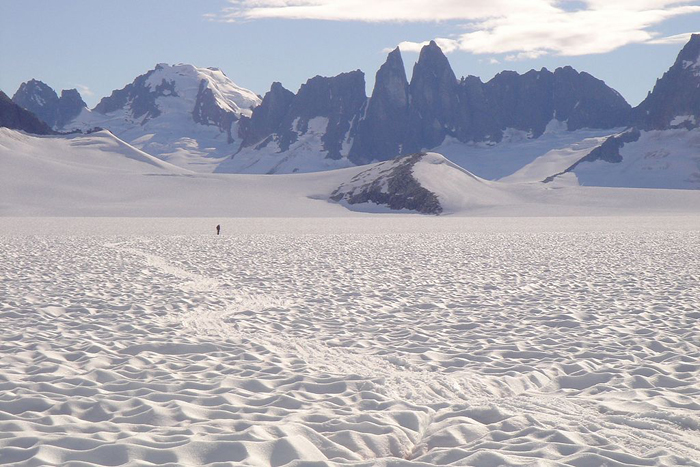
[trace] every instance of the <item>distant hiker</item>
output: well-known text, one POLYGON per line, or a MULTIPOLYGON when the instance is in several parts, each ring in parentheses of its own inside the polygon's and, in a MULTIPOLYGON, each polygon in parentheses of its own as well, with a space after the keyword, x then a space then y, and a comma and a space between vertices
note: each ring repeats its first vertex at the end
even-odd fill
POLYGON ((217 225, 216 228, 217 235, 220 235, 220 231, 221 227, 220 225, 217 225))

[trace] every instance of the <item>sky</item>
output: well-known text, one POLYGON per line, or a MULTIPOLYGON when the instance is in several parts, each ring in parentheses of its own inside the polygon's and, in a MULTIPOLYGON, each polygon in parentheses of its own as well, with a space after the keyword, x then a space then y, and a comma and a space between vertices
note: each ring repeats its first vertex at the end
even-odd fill
POLYGON ((237 84, 263 95, 275 80, 294 92, 308 79, 317 75, 330 76, 357 69, 365 71, 369 96, 377 70, 385 60, 388 51, 399 45, 409 76, 422 44, 435 39, 447 54, 456 76, 476 75, 486 81, 502 70, 525 71, 570 65, 580 71, 587 71, 616 89, 633 105, 638 104, 672 63, 691 33, 700 31, 700 0, 403 0, 89 0, 0 0, 0 90, 12 96, 21 83, 35 77, 57 90, 77 87, 90 108, 113 90, 121 88, 159 63, 189 63, 202 67, 219 67, 237 84))

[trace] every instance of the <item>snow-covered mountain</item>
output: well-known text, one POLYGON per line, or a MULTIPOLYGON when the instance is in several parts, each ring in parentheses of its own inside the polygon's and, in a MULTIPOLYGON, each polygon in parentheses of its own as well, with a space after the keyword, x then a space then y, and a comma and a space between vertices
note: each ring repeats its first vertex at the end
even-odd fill
POLYGON ((253 92, 235 85, 219 68, 199 68, 185 64, 175 65, 159 64, 152 70, 136 78, 132 83, 102 99, 92 111, 85 111, 65 127, 85 129, 97 126, 108 129, 121 138, 139 148, 173 164, 201 171, 210 172, 227 156, 234 153, 240 143, 237 137, 237 127, 240 117, 251 115, 251 108, 259 104, 260 100, 253 92))
POLYGON ((359 70, 332 77, 315 76, 294 93, 275 82, 263 99, 236 85, 218 69, 179 65, 159 65, 101 101, 92 111, 85 108, 77 91, 64 91, 60 98, 45 84, 33 80, 23 85, 14 98, 59 130, 106 128, 128 143, 167 162, 199 172, 278 174, 346 168, 429 150, 443 154, 451 161, 483 179, 524 182, 577 183, 606 186, 698 188, 697 133, 700 122, 700 35, 694 35, 669 71, 658 82, 645 101, 633 110, 615 90, 588 74, 567 67, 524 73, 502 72, 486 83, 473 76, 457 79, 446 57, 435 42, 423 47, 409 83, 399 49, 393 50, 377 73, 372 96, 366 97, 364 74, 359 70), (68 123, 62 122, 77 109, 80 113, 68 123))
POLYGON ((238 123, 241 117, 251 115, 251 109, 260 103, 260 98, 253 92, 236 85, 221 70, 214 68, 200 68, 184 64, 174 65, 158 64, 155 68, 136 78, 133 82, 102 99, 94 109, 89 110, 84 106, 68 120, 64 117, 53 118, 62 101, 74 96, 78 91, 64 91, 60 100, 53 90, 44 84, 33 80, 22 85, 15 96, 16 101, 43 118, 57 130, 66 131, 77 129, 84 131, 97 127, 106 129, 138 148, 163 160, 199 171, 210 172, 225 158, 236 151, 241 142, 238 136, 238 123))
POLYGON ((355 165, 347 158, 352 142, 352 130, 366 102, 364 74, 358 70, 333 77, 316 76, 303 84, 296 95, 285 89, 278 83, 274 83, 259 107, 253 110, 252 118, 243 120, 240 130, 243 139, 241 150, 218 168, 219 172, 254 173, 276 173, 311 172, 355 165))

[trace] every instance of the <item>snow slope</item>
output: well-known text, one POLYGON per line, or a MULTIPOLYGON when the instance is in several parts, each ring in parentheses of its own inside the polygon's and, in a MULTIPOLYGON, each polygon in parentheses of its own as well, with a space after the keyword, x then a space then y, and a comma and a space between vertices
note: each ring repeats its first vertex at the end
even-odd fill
MULTIPOLYGON (((356 175, 379 165, 363 166, 318 173, 268 176, 262 175, 212 174, 194 173, 159 160, 123 142, 108 132, 99 132, 89 135, 38 137, 7 129, 0 130, 0 216, 97 216, 204 217, 215 216, 238 217, 313 217, 358 215, 328 200, 339 186, 350 183, 356 175)), ((427 189, 435 193, 444 205, 444 214, 462 215, 548 216, 670 213, 698 213, 700 209, 700 191, 676 190, 645 190, 581 187, 558 187, 548 184, 513 184, 486 181, 475 177, 439 155, 432 154, 414 168, 414 177, 427 189)), ((358 206, 357 210, 377 211, 375 206, 358 206)))

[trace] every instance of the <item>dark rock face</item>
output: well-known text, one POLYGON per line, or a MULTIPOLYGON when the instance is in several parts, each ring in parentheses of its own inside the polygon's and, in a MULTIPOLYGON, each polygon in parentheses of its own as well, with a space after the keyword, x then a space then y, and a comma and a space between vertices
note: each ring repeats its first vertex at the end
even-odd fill
POLYGON ((162 67, 158 64, 155 70, 151 70, 145 74, 139 76, 130 84, 119 90, 113 91, 111 95, 102 99, 94 109, 95 112, 102 114, 107 114, 121 109, 126 108, 134 119, 139 119, 143 117, 142 123, 157 117, 161 114, 160 110, 156 104, 156 98, 163 96, 177 96, 174 82, 169 82, 164 80, 153 89, 146 84, 149 77, 157 70, 162 67))
POLYGON ((486 83, 471 75, 458 81, 447 58, 435 42, 431 42, 422 49, 409 85, 399 49, 392 51, 376 75, 375 87, 369 100, 364 96, 364 76, 358 71, 329 78, 315 77, 302 86, 295 97, 278 84, 274 85, 250 120, 244 120, 240 126, 244 147, 263 148, 272 141, 277 141, 281 152, 287 151, 299 136, 307 132, 309 119, 318 116, 329 117, 328 128, 321 138, 328 158, 340 158, 343 141, 352 143, 348 154, 349 160, 356 164, 387 160, 402 154, 410 154, 439 146, 449 136, 461 142, 501 142, 504 130, 509 128, 524 131, 534 138, 541 136, 552 119, 566 122, 571 131, 589 127, 605 129, 628 126, 631 108, 620 94, 587 73, 579 73, 570 67, 560 68, 553 72, 544 69, 520 75, 509 71, 501 73, 486 83))
POLYGON ((553 105, 556 118, 561 121, 567 121, 568 129, 572 131, 584 128, 597 128, 607 129, 629 125, 631 116, 631 107, 619 93, 608 86, 602 81, 585 72, 579 72, 568 66, 563 68, 559 68, 554 72, 553 105))
POLYGON ((408 138, 409 98, 409 86, 400 52, 397 48, 388 55, 386 61, 376 74, 375 87, 367 106, 364 118, 359 121, 354 143, 349 156, 352 161, 358 165, 368 163, 375 159, 384 160, 394 157, 403 152, 403 146, 408 138))
POLYGON ((693 34, 689 42, 681 51, 672 67, 657 81, 653 90, 641 104, 633 110, 635 125, 645 130, 670 128, 674 118, 678 116, 695 116, 695 122, 690 126, 697 126, 700 122, 700 34, 693 34))
POLYGON ((53 128, 60 128, 68 122, 76 117, 86 105, 77 90, 74 89, 62 91, 60 98, 52 88, 40 81, 33 79, 27 82, 22 83, 12 99, 17 104, 36 115, 39 118, 53 128))
POLYGON ((331 195, 331 200, 338 202, 344 202, 351 205, 370 202, 380 205, 384 205, 394 210, 408 209, 424 214, 440 214, 443 210, 436 195, 423 187, 413 176, 413 166, 426 154, 419 153, 397 158, 366 170, 355 176, 348 184, 344 184, 337 188, 331 195))
POLYGON ((449 135, 462 142, 498 142, 502 140, 504 129, 511 128, 527 132, 535 139, 543 134, 549 122, 555 119, 567 122, 569 131, 588 127, 609 129, 629 125, 630 107, 620 94, 587 73, 579 73, 570 67, 560 68, 553 73, 545 69, 520 75, 511 71, 502 72, 486 83, 472 76, 457 80, 445 56, 434 41, 423 48, 415 66, 411 83, 406 87, 403 67, 398 50, 394 50, 378 74, 374 91, 365 115, 359 120, 356 135, 350 155, 353 162, 364 163, 374 160, 385 160, 397 154, 405 154, 436 147, 449 135), (407 100, 401 98, 405 91, 407 100))
POLYGON ((270 136, 278 132, 295 96, 292 92, 286 89, 278 82, 274 82, 271 87, 270 91, 266 93, 261 103, 254 111, 250 118, 245 117, 241 119, 239 130, 240 134, 243 139, 242 143, 242 147, 249 147, 257 144, 259 147, 263 147, 269 140, 270 136))
POLYGON ((340 159, 343 142, 347 140, 350 130, 366 101, 364 74, 358 70, 333 77, 315 77, 307 81, 293 98, 279 85, 272 88, 265 98, 268 102, 254 109, 251 119, 244 124, 243 137, 246 145, 257 144, 260 148, 266 144, 265 137, 258 138, 274 127, 274 131, 267 136, 277 140, 282 151, 286 151, 302 135, 308 133, 310 120, 317 117, 324 117, 328 119, 328 124, 321 139, 324 150, 329 158, 340 159), (280 117, 286 107, 285 115, 280 117))
POLYGON ((59 97, 53 89, 44 83, 33 79, 27 82, 22 83, 12 99, 17 104, 23 108, 31 112, 47 124, 52 127, 56 125, 58 118, 58 113, 59 97))
POLYGON ((532 133, 533 137, 537 138, 543 134, 547 124, 554 118, 554 101, 553 97, 554 78, 553 74, 545 69, 538 71, 532 70, 522 75, 511 71, 502 72, 497 75, 485 85, 486 94, 489 98, 495 112, 496 120, 501 124, 501 129, 510 128, 532 133))
POLYGON ((431 41, 427 46, 423 47, 418 60, 414 67, 412 79, 409 87, 411 99, 409 111, 409 128, 408 137, 404 147, 404 154, 434 147, 442 143, 446 135, 452 132, 458 125, 458 109, 460 105, 457 90, 458 83, 447 59, 435 42, 431 41))
POLYGON ((80 94, 76 89, 71 89, 67 90, 63 90, 59 99, 58 108, 58 117, 56 127, 61 128, 79 115, 83 109, 87 107, 80 94))
POLYGON ((234 139, 231 133, 231 127, 234 122, 238 120, 238 116, 233 112, 227 111, 218 106, 213 92, 207 85, 206 80, 201 80, 200 85, 192 115, 194 122, 206 125, 213 125, 218 127, 222 132, 226 132, 228 137, 228 142, 232 143, 234 139))
POLYGON ((38 118, 32 113, 12 101, 4 92, 0 91, 0 127, 4 127, 12 129, 19 130, 38 135, 56 134, 46 123, 38 118))

